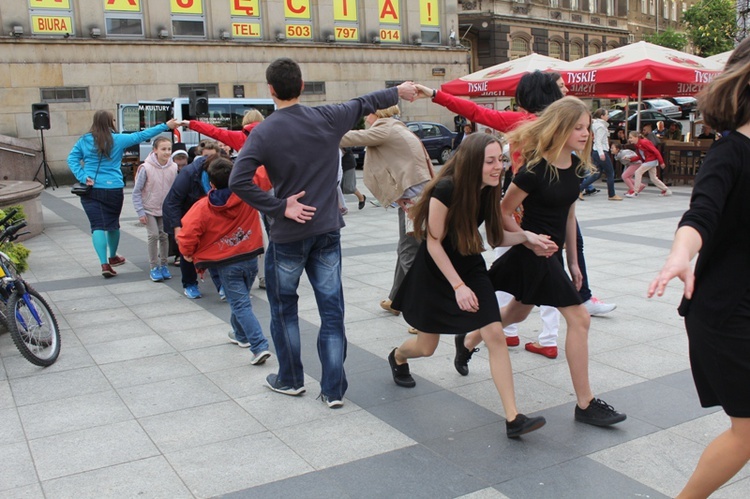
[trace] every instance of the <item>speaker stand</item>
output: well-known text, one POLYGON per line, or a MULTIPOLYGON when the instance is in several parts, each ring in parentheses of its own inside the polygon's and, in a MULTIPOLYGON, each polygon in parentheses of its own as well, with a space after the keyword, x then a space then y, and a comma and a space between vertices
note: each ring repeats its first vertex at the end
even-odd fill
POLYGON ((52 186, 53 190, 60 187, 59 186, 46 160, 46 151, 43 130, 40 128, 42 160, 32 180, 38 181, 43 184, 45 188, 52 186), (43 170, 44 179, 43 181, 38 179, 39 175, 43 170))

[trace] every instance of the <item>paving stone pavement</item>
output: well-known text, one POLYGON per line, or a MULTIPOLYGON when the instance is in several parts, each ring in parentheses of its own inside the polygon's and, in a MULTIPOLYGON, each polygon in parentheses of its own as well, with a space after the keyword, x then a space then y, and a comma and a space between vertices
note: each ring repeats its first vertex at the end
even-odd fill
MULTIPOLYGON (((0 335, 0 498, 202 497, 449 498, 579 498, 672 497, 683 487, 705 445, 729 425, 722 411, 700 408, 690 376, 685 331, 675 309, 682 289, 674 282, 663 299, 645 299, 646 287, 666 258, 678 219, 689 203, 690 186, 675 186, 673 197, 663 198, 651 187, 639 198, 610 203, 603 193, 586 197, 576 208, 583 232, 589 276, 595 295, 618 306, 610 315, 592 318, 590 341, 592 385, 597 395, 629 415, 625 423, 605 430, 573 422, 574 395, 563 354, 554 361, 511 347, 518 403, 522 412, 545 415, 548 426, 516 441, 505 438, 503 410, 490 377, 485 348, 473 356, 470 376, 462 377, 453 369, 453 337, 443 337, 434 357, 410 362, 418 387, 408 390, 393 385, 385 356, 408 336, 405 321, 378 308, 390 289, 398 234, 396 212, 369 205, 360 212, 352 195, 342 234, 344 291, 349 352, 346 366, 350 384, 343 409, 331 410, 318 400, 320 367, 314 345, 319 319, 309 282, 300 285, 300 310, 307 394, 294 399, 264 388, 265 375, 277 371, 275 356, 261 366, 251 366, 249 352, 227 342, 229 311, 208 281, 201 286, 205 298, 192 301, 183 296, 177 268, 171 281, 156 284, 149 280, 145 228, 138 225, 127 187, 120 252, 129 259, 114 279, 102 279, 79 200, 64 187, 43 192, 45 232, 25 243, 32 251, 27 277, 54 307, 62 332, 62 352, 56 364, 43 370, 28 363, 17 353, 8 334, 0 335)), ((745 468, 713 497, 750 498, 750 467, 745 468)), ((252 289, 253 307, 270 341, 269 312, 264 290, 252 289)), ((541 323, 536 312, 520 326, 521 344, 537 337, 541 323)), ((561 324, 560 347, 564 351, 565 325, 561 324)))

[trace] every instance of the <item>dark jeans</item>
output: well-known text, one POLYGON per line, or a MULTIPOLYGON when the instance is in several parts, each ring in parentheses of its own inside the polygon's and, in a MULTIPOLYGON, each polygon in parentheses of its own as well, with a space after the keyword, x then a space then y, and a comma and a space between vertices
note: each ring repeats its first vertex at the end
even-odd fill
POLYGON ((612 197, 616 195, 614 183, 615 177, 614 170, 609 153, 605 153, 605 159, 601 160, 598 152, 592 150, 591 156, 592 162, 598 169, 597 173, 590 174, 583 179, 580 187, 580 191, 586 191, 588 187, 601 177, 603 171, 606 175, 606 180, 607 184, 608 196, 612 197))
POLYGON ((317 342, 317 348, 322 368, 321 392, 331 400, 341 400, 348 386, 344 369, 347 347, 344 325, 344 303, 341 276, 341 257, 340 234, 338 230, 288 243, 269 243, 265 261, 267 294, 271 311, 271 332, 279 364, 278 381, 283 385, 298 388, 304 386, 304 374, 301 359, 301 346, 298 311, 298 288, 301 275, 305 271, 312 286, 318 307, 321 321, 317 342))

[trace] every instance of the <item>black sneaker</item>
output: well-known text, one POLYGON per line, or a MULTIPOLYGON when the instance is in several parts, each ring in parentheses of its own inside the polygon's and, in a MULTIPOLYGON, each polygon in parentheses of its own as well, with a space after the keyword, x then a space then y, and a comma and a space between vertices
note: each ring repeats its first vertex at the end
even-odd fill
POLYGON ((597 426, 608 426, 622 422, 626 419, 626 415, 615 411, 613 407, 600 399, 594 398, 585 410, 576 405, 575 410, 575 420, 584 423, 597 426))
POLYGON ((524 415, 519 413, 511 423, 506 420, 506 434, 508 438, 516 438, 541 428, 546 424, 546 419, 543 417, 534 417, 530 418, 524 415))
POLYGON ((478 347, 472 350, 467 349, 464 345, 464 340, 467 334, 455 335, 455 342, 456 354, 454 360, 454 366, 460 375, 465 376, 469 375, 468 363, 474 352, 479 351, 478 347))
POLYGON ((389 354, 388 359, 391 369, 394 382, 399 386, 411 388, 415 386, 416 382, 410 374, 408 362, 401 365, 396 364, 395 355, 396 348, 389 354))
POLYGON ((292 396, 296 396, 300 395, 306 391, 303 386, 296 388, 289 386, 283 385, 278 379, 278 374, 269 374, 266 378, 267 386, 272 390, 276 392, 292 396))

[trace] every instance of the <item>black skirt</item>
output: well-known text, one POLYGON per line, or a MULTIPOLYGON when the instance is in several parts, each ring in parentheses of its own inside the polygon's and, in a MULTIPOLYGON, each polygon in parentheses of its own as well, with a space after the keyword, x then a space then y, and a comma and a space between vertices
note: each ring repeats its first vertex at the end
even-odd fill
POLYGON ((462 311, 457 304, 454 290, 432 259, 423 240, 419 248, 412 266, 405 277, 392 303, 394 309, 402 311, 404 318, 408 324, 423 332, 439 334, 461 334, 471 332, 494 322, 500 322, 500 313, 493 287, 488 275, 485 262, 481 255, 462 256, 444 245, 452 264, 464 283, 474 292, 478 299, 480 309, 476 312, 462 311))
POLYGON ((689 354, 693 377, 702 407, 721 406, 730 417, 750 418, 750 393, 747 382, 750 377, 750 304, 750 296, 746 296, 735 313, 722 323, 717 323, 715 318, 701 317, 696 313, 689 313, 685 320, 689 341, 689 354))
POLYGON ((489 275, 495 290, 500 290, 513 295, 516 300, 529 305, 561 307, 580 305, 582 301, 578 292, 569 276, 564 269, 562 258, 562 250, 549 258, 537 256, 534 252, 522 245, 518 245, 513 247, 493 263, 489 271, 489 275))
POLYGON ((92 233, 96 230, 111 231, 120 229, 120 225, 119 221, 122 210, 124 199, 123 188, 112 189, 92 188, 89 194, 81 197, 81 202, 84 210, 89 220, 92 233))

